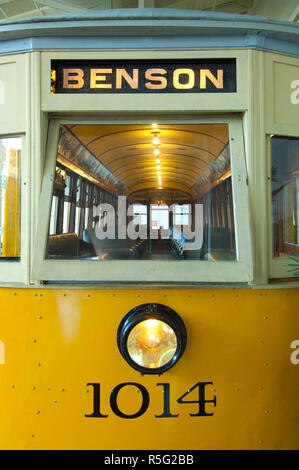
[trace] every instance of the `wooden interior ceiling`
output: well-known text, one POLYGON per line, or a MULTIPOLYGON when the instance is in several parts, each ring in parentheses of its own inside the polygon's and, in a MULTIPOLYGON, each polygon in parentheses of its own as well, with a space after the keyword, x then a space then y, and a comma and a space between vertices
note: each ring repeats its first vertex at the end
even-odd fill
POLYGON ((128 188, 127 195, 145 190, 152 191, 159 189, 182 191, 192 197, 193 195, 192 189, 198 179, 204 174, 211 164, 220 154, 228 143, 228 126, 224 124, 165 125, 159 123, 155 129, 150 125, 80 125, 67 125, 69 131, 128 188), (159 144, 155 145, 152 141, 156 136, 159 140, 159 144), (158 180, 158 171, 160 170, 161 184, 158 180), (160 153, 157 157, 154 153, 156 148, 160 153), (158 157, 161 163, 155 162, 158 157))

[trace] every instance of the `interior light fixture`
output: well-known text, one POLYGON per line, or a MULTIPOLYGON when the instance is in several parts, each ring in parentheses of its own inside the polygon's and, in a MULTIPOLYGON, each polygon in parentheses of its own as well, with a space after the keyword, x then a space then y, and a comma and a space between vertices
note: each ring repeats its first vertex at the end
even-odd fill
POLYGON ((159 149, 155 148, 154 151, 154 155, 158 156, 160 153, 159 149))
POLYGON ((185 349, 187 341, 187 334, 185 326, 182 320, 178 314, 167 306, 159 304, 147 303, 136 307, 128 312, 119 324, 117 335, 117 343, 121 354, 131 367, 144 374, 161 374, 172 367, 182 355, 185 349))
POLYGON ((160 141, 158 138, 159 137, 154 137, 153 141, 151 142, 155 145, 159 145, 160 141))
POLYGON ((161 162, 162 161, 158 158, 157 157, 156 162, 157 164, 161 162))

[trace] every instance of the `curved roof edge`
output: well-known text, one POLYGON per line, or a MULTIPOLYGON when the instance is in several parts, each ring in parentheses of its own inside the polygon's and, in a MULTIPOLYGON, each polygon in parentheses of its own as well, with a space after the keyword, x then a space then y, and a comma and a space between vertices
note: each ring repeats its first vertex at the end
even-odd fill
POLYGON ((161 19, 178 20, 195 20, 230 21, 238 21, 241 23, 258 23, 282 25, 297 25, 293 22, 273 20, 260 15, 246 15, 204 11, 196 10, 190 10, 166 8, 125 8, 123 9, 93 10, 82 12, 69 13, 57 15, 26 18, 1 22, 0 26, 5 25, 37 23, 43 23, 67 21, 99 20, 132 19, 148 19, 157 20, 161 19))
POLYGON ((205 49, 230 48, 252 48, 264 50, 271 50, 293 55, 299 55, 299 24, 290 22, 272 20, 262 16, 207 12, 195 10, 189 10, 145 8, 146 9, 121 9, 86 12, 31 18, 0 23, 0 54, 38 50, 60 49, 119 49, 164 48, 169 49, 196 48, 200 47, 205 49), (136 36, 139 37, 136 45, 136 36))

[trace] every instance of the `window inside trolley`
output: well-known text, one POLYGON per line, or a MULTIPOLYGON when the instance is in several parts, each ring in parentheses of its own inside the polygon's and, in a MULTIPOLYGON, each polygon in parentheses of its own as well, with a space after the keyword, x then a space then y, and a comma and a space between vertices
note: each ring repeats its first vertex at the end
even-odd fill
POLYGON ((228 124, 169 125, 154 123, 146 125, 61 125, 57 152, 55 180, 53 190, 47 250, 47 259, 80 259, 99 260, 122 259, 151 260, 236 260, 236 255, 228 124))
POLYGON ((274 257, 285 257, 291 255, 299 255, 299 230, 298 226, 299 214, 299 139, 279 136, 272 136, 271 141, 271 175, 272 197, 272 219, 273 241, 273 251, 274 257))

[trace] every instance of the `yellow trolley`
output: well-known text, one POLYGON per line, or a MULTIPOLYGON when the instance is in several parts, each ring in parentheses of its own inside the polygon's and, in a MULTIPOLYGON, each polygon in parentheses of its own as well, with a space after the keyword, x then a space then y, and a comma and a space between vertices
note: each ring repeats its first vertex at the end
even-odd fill
POLYGON ((0 24, 0 159, 1 163, 0 364, 0 449, 298 449, 299 335, 298 305, 299 203, 299 90, 298 25, 258 17, 203 13, 199 11, 131 9, 28 19, 0 24))

